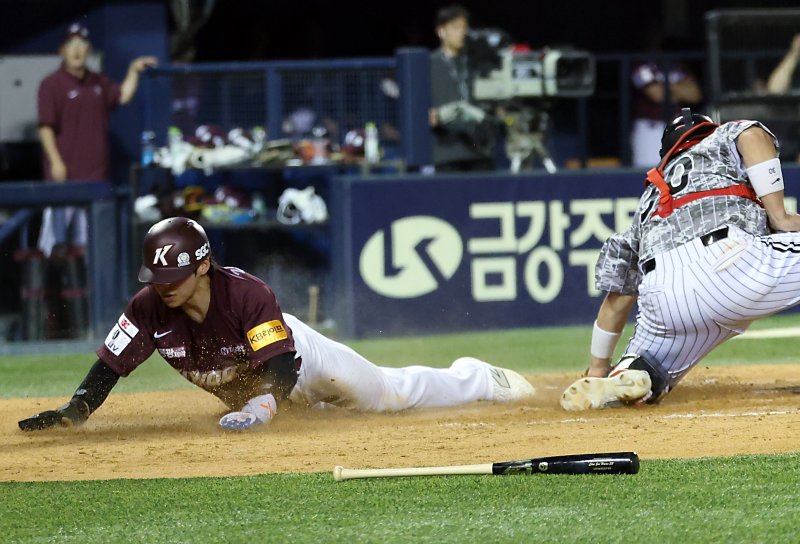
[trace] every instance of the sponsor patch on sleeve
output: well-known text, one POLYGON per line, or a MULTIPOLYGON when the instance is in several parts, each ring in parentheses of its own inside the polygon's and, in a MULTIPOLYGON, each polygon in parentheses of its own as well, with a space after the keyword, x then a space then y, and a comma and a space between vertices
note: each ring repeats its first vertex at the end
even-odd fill
POLYGON ((247 332, 247 338, 254 352, 262 348, 280 340, 285 339, 288 337, 285 327, 279 320, 273 320, 258 325, 247 332))
POLYGON ((123 313, 118 320, 118 325, 126 334, 132 338, 138 334, 139 330, 127 317, 124 313, 123 313))
POLYGON ((121 353, 128 345, 131 341, 131 339, 123 330, 117 322, 109 333, 105 340, 105 345, 114 355, 119 356, 121 353))
POLYGON ((105 340, 105 346, 113 353, 118 356, 126 348, 133 338, 139 333, 139 329, 130 321, 124 313, 119 318, 117 322, 111 330, 105 340))

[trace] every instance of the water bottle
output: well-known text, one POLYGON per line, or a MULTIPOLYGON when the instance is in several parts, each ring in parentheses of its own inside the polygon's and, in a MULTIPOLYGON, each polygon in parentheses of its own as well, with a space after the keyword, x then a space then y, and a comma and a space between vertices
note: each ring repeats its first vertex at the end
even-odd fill
POLYGON ((366 162, 373 164, 379 162, 380 156, 377 127, 374 122, 367 122, 365 128, 364 153, 366 162))
POLYGON ((324 164, 328 162, 328 147, 327 130, 321 126, 316 126, 312 128, 312 138, 311 143, 313 152, 311 162, 311 164, 324 164))
POLYGON ((263 149, 266 139, 266 130, 261 126, 256 126, 252 128, 251 132, 254 144, 253 149, 254 153, 259 153, 263 149))
POLYGON ((170 126, 168 129, 168 148, 171 161, 170 162, 174 170, 181 154, 181 145, 183 141, 182 131, 177 126, 170 126))
POLYGON ((153 165, 155 157, 155 133, 149 129, 142 132, 141 143, 141 167, 148 167, 153 165))
POLYGON ((265 217, 267 212, 267 208, 266 203, 264 197, 260 193, 256 192, 251 195, 251 211, 254 218, 261 218, 265 217))

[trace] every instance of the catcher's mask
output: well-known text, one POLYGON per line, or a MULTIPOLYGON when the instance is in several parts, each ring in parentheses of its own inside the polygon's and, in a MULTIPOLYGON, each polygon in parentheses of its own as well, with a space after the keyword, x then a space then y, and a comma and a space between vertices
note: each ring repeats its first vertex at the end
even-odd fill
POLYGON ((190 219, 182 217, 173 217, 162 220, 151 227, 144 238, 143 247, 143 263, 139 271, 138 280, 144 283, 167 284, 179 282, 191 275, 210 254, 210 248, 207 236, 203 228, 196 222, 190 219))
POLYGON ((709 117, 705 115, 697 113, 693 113, 690 108, 683 108, 680 115, 673 119, 673 121, 665 127, 661 140, 660 157, 664 157, 686 133, 703 123, 709 123, 713 124, 713 120, 709 117))

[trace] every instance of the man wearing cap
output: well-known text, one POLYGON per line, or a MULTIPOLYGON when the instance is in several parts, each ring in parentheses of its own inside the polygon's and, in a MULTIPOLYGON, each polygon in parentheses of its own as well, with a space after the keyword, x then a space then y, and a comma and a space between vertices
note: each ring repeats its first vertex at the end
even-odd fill
MULTIPOLYGON (((86 63, 91 49, 87 27, 75 22, 67 29, 59 48, 62 63, 60 68, 41 82, 38 95, 38 115, 39 133, 43 151, 43 169, 44 179, 51 182, 62 183, 68 180, 82 180, 99 181, 108 179, 108 140, 107 135, 109 115, 119 104, 126 104, 132 100, 138 87, 139 75, 146 67, 156 65, 156 59, 150 56, 140 57, 131 62, 124 81, 119 85, 102 74, 88 70, 86 63)), ((70 251, 59 251, 58 258, 65 259, 82 258, 81 254, 87 238, 86 211, 75 207, 58 208, 47 207, 44 212, 38 247, 47 258, 57 246, 70 251)), ((75 290, 76 285, 62 286, 62 293, 75 290)))
POLYGON ((207 236, 198 222, 175 216, 156 223, 145 235, 139 281, 149 284, 133 297, 97 352, 98 359, 69 402, 59 409, 46 411, 19 422, 20 429, 28 431, 81 424, 102 404, 121 376, 127 376, 156 351, 185 378, 220 399, 231 411, 220 418, 219 425, 226 430, 240 430, 268 423, 280 408, 292 403, 314 406, 323 402, 363 411, 395 411, 414 408, 453 406, 480 400, 503 402, 521 400, 535 394, 534 388, 519 374, 470 357, 457 358, 447 369, 425 367, 385 368, 375 365, 353 350, 318 333, 291 314, 283 313, 270 287, 261 280, 235 267, 220 267, 213 261, 207 236))

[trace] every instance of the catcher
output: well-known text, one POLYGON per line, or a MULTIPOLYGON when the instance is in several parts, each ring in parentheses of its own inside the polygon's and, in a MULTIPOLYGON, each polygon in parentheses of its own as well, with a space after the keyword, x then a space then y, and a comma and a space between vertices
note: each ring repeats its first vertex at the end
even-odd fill
POLYGON ((323 402, 364 411, 397 411, 410 408, 454 406, 478 400, 511 401, 534 395, 534 389, 520 374, 468 357, 458 358, 446 370, 427 367, 384 368, 376 366, 351 349, 322 335, 290 314, 283 314, 271 289, 263 281, 237 268, 218 266, 211 257, 208 239, 202 227, 190 219, 175 217, 160 221, 147 232, 143 245, 143 262, 138 278, 147 285, 133 297, 97 352, 98 358, 68 403, 55 410, 46 411, 19 422, 20 429, 27 431, 81 424, 100 407, 116 383, 143 363, 155 350, 186 379, 216 396, 232 410, 218 421, 221 428, 239 431, 270 422, 280 407, 290 402, 312 405, 323 402))
POLYGON ((647 172, 647 185, 629 229, 610 237, 602 248, 596 269, 597 286, 608 293, 599 310, 592 334, 590 365, 586 376, 571 384, 562 395, 561 406, 567 410, 597 409, 619 401, 637 404, 654 403, 664 397, 709 352, 728 339, 744 332, 752 322, 800 303, 800 216, 785 210, 783 177, 776 138, 761 122, 742 120, 717 125, 708 117, 685 108, 663 132, 659 166, 647 172), (635 330, 624 355, 614 368, 610 359, 629 314, 637 300, 639 308, 635 330))

